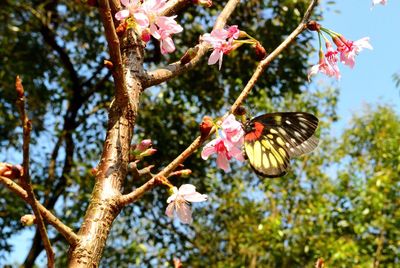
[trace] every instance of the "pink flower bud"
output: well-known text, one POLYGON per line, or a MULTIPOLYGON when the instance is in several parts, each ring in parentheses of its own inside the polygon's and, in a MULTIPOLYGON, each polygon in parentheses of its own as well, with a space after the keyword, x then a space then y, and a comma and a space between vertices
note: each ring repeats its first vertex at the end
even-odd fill
POLYGON ((145 152, 140 153, 139 158, 141 158, 153 155, 157 152, 157 150, 153 148, 150 148, 144 151, 145 152))
POLYGON ((149 30, 150 29, 144 29, 141 34, 141 38, 143 42, 144 41, 145 43, 149 42, 151 38, 151 34, 149 30))
POLYGON ((152 144, 152 143, 151 139, 144 139, 146 140, 142 140, 136 147, 136 149, 138 152, 142 152, 149 148, 152 144))
POLYGON ((200 127, 201 137, 203 138, 207 137, 213 126, 213 122, 212 118, 208 116, 204 116, 202 121, 199 127, 200 127))
POLYGON ((193 0, 194 5, 195 4, 198 4, 208 8, 212 6, 212 0, 193 0))

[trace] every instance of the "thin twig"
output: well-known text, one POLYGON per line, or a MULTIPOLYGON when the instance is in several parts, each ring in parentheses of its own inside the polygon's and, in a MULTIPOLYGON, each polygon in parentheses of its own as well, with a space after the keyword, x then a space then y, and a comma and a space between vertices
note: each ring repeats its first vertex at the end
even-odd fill
POLYGON ((22 181, 23 185, 26 190, 28 196, 29 202, 34 212, 36 219, 37 223, 37 227, 40 233, 47 256, 47 267, 54 267, 54 253, 49 239, 47 234, 46 227, 39 209, 37 205, 37 201, 33 189, 29 173, 30 158, 29 151, 30 142, 31 122, 28 117, 25 110, 25 99, 23 85, 18 75, 16 81, 16 90, 18 97, 16 102, 19 112, 21 118, 21 122, 23 127, 23 172, 22 181))
POLYGON ((99 0, 99 9, 102 19, 105 32, 106 39, 108 44, 110 57, 113 64, 112 75, 113 75, 116 92, 115 95, 118 100, 117 101, 119 104, 119 100, 123 102, 128 96, 127 90, 125 82, 123 69, 122 58, 120 47, 120 42, 116 32, 110 5, 108 0, 99 0))
MULTIPOLYGON (((48 223, 54 227, 67 241, 71 245, 76 245, 79 240, 78 236, 73 232, 73 230, 63 223, 53 214, 37 201, 36 200, 36 205, 40 211, 43 218, 48 223)), ((0 183, 5 185, 6 187, 25 201, 29 203, 30 201, 28 194, 24 189, 12 180, 4 176, 0 176, 0 183)))
MULTIPOLYGON (((182 65, 180 62, 169 65, 163 68, 148 72, 142 79, 142 83, 143 89, 159 84, 179 75, 191 69, 197 65, 200 61, 203 56, 207 53, 210 47, 207 43, 203 42, 197 45, 198 51, 196 55, 189 63, 182 65)), ((224 27, 228 19, 231 15, 241 0, 230 0, 226 5, 218 17, 214 25, 213 29, 220 29, 224 27)))
MULTIPOLYGON (((265 59, 260 62, 253 75, 248 82, 245 87, 232 106, 229 113, 227 113, 224 117, 233 112, 244 100, 250 92, 259 78, 270 62, 276 58, 284 49, 286 49, 295 38, 306 29, 306 25, 314 9, 318 5, 318 0, 312 0, 304 15, 302 20, 296 29, 265 59)), ((120 201, 120 206, 125 206, 137 200, 145 193, 150 190, 155 186, 158 179, 162 177, 166 177, 178 167, 188 157, 198 149, 210 135, 214 133, 216 129, 214 127, 206 138, 197 137, 185 150, 168 165, 151 179, 140 187, 128 194, 121 196, 120 201)))

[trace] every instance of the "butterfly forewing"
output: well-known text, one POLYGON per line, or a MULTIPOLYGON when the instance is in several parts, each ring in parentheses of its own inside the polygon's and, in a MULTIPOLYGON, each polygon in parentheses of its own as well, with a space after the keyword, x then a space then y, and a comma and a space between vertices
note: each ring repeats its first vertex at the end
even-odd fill
POLYGON ((289 165, 290 157, 298 156, 305 153, 311 152, 318 145, 318 139, 313 135, 318 125, 318 119, 311 114, 298 112, 292 113, 274 113, 262 115, 254 118, 247 122, 245 126, 245 151, 251 165, 258 174, 268 177, 278 177, 284 175, 289 165))

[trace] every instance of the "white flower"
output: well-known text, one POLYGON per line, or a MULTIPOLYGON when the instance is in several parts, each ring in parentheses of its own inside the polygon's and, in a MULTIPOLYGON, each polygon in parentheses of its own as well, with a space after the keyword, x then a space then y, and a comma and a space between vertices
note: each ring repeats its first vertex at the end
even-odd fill
POLYGON ((194 186, 190 184, 183 184, 179 189, 179 190, 175 187, 173 187, 173 193, 167 200, 168 205, 166 209, 166 215, 170 218, 174 217, 175 212, 181 222, 185 224, 191 224, 193 220, 192 219, 192 213, 188 202, 202 202, 207 200, 208 196, 204 194, 197 193, 194 186))

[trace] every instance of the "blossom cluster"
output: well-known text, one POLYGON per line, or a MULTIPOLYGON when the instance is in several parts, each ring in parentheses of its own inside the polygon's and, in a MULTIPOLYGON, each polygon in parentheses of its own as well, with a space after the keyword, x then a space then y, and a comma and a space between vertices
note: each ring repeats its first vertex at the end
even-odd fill
POLYGON ((204 146, 201 155, 204 160, 208 159, 211 154, 217 154, 217 166, 227 172, 230 169, 229 160, 234 158, 240 161, 244 161, 241 147, 242 148, 244 137, 244 131, 240 122, 236 120, 234 115, 230 114, 221 124, 220 129, 217 133, 217 137, 204 146))
POLYGON ((240 32, 237 25, 233 25, 225 29, 218 29, 214 30, 210 33, 204 34, 202 37, 202 41, 208 43, 213 47, 213 51, 209 58, 208 62, 209 66, 218 62, 219 64, 219 69, 221 69, 223 57, 224 54, 228 54, 237 47, 238 42, 235 45, 234 40, 239 39, 240 32))
POLYGON ((165 7, 167 0, 147 0, 143 1, 139 0, 121 0, 122 5, 126 8, 114 14, 117 20, 126 20, 131 28, 132 27, 140 34, 143 41, 148 42, 152 36, 156 39, 160 41, 160 45, 161 53, 164 54, 170 53, 175 50, 175 46, 171 36, 182 31, 183 29, 175 20, 176 16, 163 16, 161 15, 165 7))
POLYGON ((318 32, 320 44, 319 57, 319 62, 311 68, 308 74, 308 78, 310 81, 311 76, 315 75, 320 72, 328 76, 333 77, 339 80, 341 75, 340 71, 338 66, 339 58, 341 63, 350 67, 353 68, 355 64, 355 58, 365 47, 372 50, 372 46, 369 42, 369 37, 365 37, 360 39, 356 41, 351 41, 346 39, 343 35, 339 34, 321 26, 315 22, 311 22, 313 23, 309 23, 309 29, 318 32), (324 39, 326 48, 326 53, 323 52, 321 42, 322 37, 324 39), (325 33, 329 35, 336 46, 336 49, 333 48, 332 44, 325 35, 325 33))

